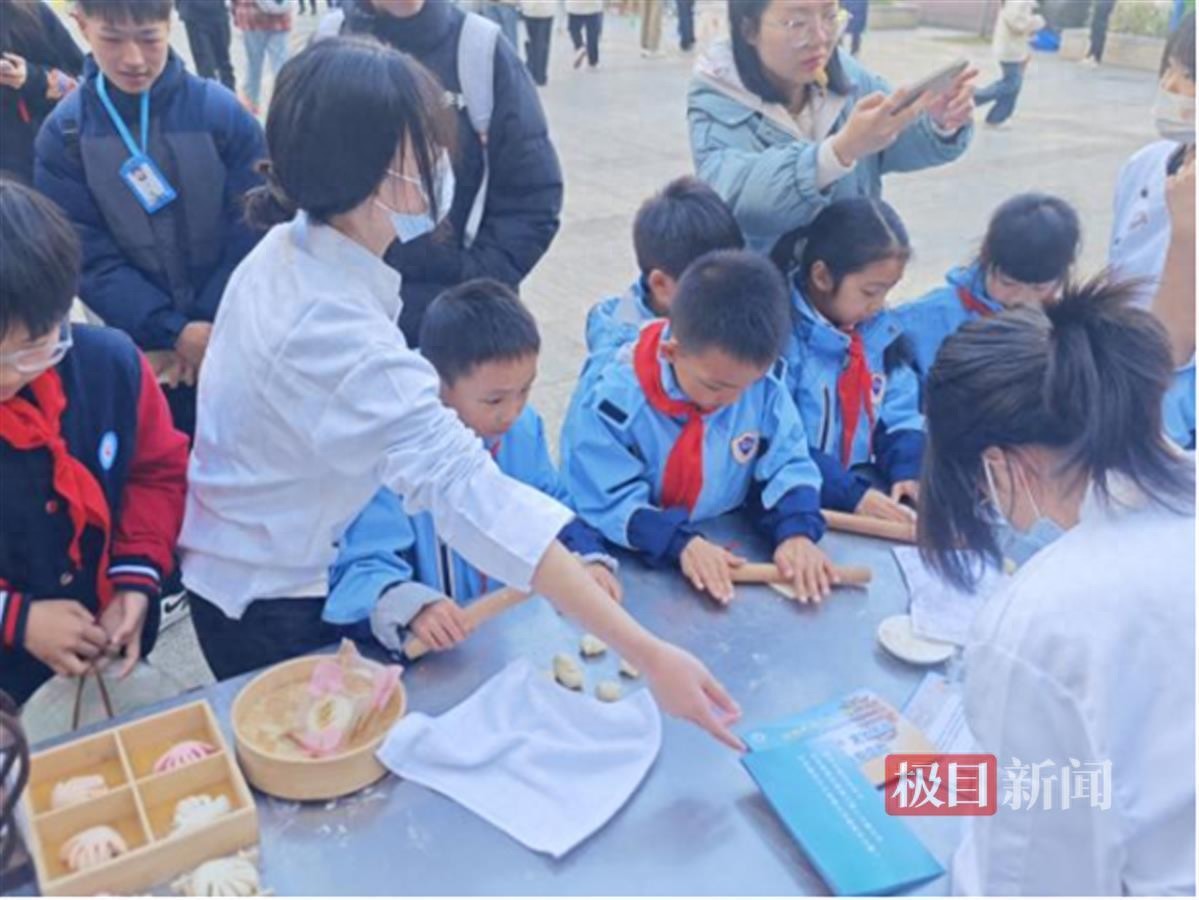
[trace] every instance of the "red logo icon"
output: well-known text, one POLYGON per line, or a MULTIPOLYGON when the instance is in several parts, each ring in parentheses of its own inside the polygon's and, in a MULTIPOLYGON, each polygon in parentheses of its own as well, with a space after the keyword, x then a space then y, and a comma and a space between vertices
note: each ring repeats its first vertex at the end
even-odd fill
POLYGON ((996 757, 988 754, 888 754, 885 760, 885 807, 888 814, 898 816, 985 816, 994 814, 997 807, 998 769, 996 757))

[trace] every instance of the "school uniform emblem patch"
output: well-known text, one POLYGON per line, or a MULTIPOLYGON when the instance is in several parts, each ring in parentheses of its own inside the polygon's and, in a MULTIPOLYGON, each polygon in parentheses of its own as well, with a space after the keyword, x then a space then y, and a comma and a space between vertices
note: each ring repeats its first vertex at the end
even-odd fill
POLYGON ((887 379, 885 374, 876 373, 871 375, 871 395, 872 405, 875 410, 880 409, 885 394, 887 379))
POLYGON ((101 468, 105 471, 110 471, 115 462, 118 449, 118 438, 114 431, 108 431, 101 438, 98 450, 98 458, 101 468))
POLYGON ((733 457, 739 463, 743 464, 747 463, 755 457, 760 443, 760 438, 758 432, 747 432, 733 439, 731 446, 733 457))

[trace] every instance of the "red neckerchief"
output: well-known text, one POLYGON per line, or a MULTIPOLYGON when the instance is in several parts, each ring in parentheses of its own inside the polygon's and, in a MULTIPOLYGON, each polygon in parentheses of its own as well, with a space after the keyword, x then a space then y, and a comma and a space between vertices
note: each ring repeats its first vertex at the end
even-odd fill
POLYGON ((659 352, 662 335, 667 322, 661 320, 645 326, 640 333, 633 356, 635 374, 648 402, 653 409, 673 418, 685 418, 686 422, 669 455, 666 463, 660 504, 662 508, 685 506, 689 512, 693 511, 703 489, 703 471, 704 411, 693 403, 672 398, 667 393, 662 383, 659 352))
POLYGON ((957 289, 957 295, 962 306, 966 311, 974 313, 984 318, 988 318, 994 315, 996 311, 982 301, 964 286, 959 285, 957 289))
POLYGON ((0 438, 19 450, 48 449, 52 463, 52 488, 66 504, 73 529, 68 555, 75 568, 82 568, 81 539, 88 525, 98 528, 102 535, 102 549, 96 579, 96 590, 102 609, 112 598, 112 586, 108 576, 108 551, 111 527, 109 506, 101 486, 90 470, 79 460, 72 456, 61 432, 61 420, 67 401, 58 372, 52 367, 29 384, 35 403, 17 395, 0 405, 0 438))
POLYGON ((850 343, 848 360, 837 381, 837 395, 841 410, 842 427, 841 442, 841 460, 844 467, 848 468, 852 457, 853 444, 862 409, 866 410, 873 433, 875 416, 873 407, 871 386, 872 378, 865 356, 863 340, 860 331, 856 329, 849 332, 850 343))

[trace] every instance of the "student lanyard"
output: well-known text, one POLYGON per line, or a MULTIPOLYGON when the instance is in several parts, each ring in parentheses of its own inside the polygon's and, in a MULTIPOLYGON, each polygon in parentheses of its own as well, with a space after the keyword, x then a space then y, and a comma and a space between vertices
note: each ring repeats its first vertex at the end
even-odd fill
POLYGON ((99 73, 97 81, 97 92, 113 124, 132 157, 142 156, 148 157, 147 147, 149 128, 149 89, 140 95, 140 125, 141 145, 140 149, 134 142, 133 138, 121 116, 109 97, 106 86, 106 80, 103 73, 99 73))

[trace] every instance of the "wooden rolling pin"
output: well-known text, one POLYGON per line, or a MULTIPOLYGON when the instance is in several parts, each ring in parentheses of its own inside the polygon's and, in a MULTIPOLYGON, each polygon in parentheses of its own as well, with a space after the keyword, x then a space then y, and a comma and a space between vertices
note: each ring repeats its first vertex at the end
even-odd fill
MULTIPOLYGON (((504 588, 485 595, 462 610, 469 625, 473 628, 528 599, 531 595, 512 588, 504 588)), ((412 636, 405 641, 403 648, 404 655, 412 662, 427 653, 429 649, 419 638, 412 636)))
MULTIPOLYGON (((783 576, 776 565, 772 563, 747 563, 730 569, 733 583, 785 583, 790 584, 792 580, 783 576)), ((872 581, 872 571, 869 567, 859 566, 834 566, 835 570, 840 579, 838 586, 864 586, 872 581)))
POLYGON ((916 543, 916 524, 914 518, 910 524, 886 520, 860 515, 825 509, 823 513, 828 529, 906 543, 916 543))

